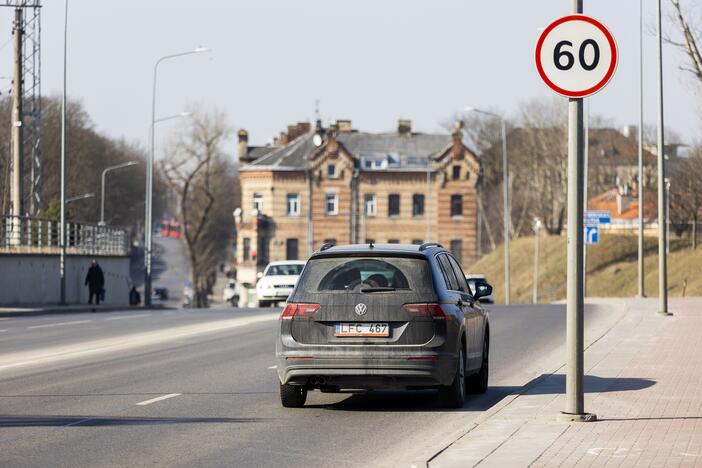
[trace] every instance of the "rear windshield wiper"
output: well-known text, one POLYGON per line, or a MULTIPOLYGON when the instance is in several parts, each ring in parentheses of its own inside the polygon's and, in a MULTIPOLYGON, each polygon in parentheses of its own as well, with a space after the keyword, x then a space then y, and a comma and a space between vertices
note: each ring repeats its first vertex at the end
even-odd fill
MULTIPOLYGON (((390 287, 366 287, 361 289, 361 292, 365 293, 378 292, 387 292, 396 291, 398 288, 390 287)), ((409 289, 407 288, 400 288, 404 290, 409 289)))

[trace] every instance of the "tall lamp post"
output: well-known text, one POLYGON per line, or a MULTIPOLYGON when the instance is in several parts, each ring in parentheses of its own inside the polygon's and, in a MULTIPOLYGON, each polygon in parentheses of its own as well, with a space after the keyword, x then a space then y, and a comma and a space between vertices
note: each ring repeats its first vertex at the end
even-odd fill
POLYGON ((658 66, 658 140, 657 151, 658 173, 657 177, 658 187, 658 198, 659 260, 659 308, 658 313, 662 315, 673 315, 668 312, 667 271, 667 255, 666 251, 667 239, 667 233, 666 228, 667 224, 666 209, 665 174, 666 170, 665 163, 664 114, 663 83, 662 20, 661 4, 661 0, 658 0, 657 5, 658 9, 657 14, 658 66))
POLYGON ((61 113, 61 138, 60 169, 60 238, 59 242, 60 248, 60 264, 59 268, 60 276, 60 304, 66 304, 66 279, 65 268, 66 246, 66 159, 66 87, 67 65, 67 29, 68 7, 68 0, 65 0, 64 23, 63 66, 63 83, 61 113))
POLYGON ((643 4, 644 0, 640 0, 639 49, 640 54, 639 67, 640 80, 639 87, 639 115, 638 144, 638 219, 639 226, 638 235, 638 297, 645 297, 644 266, 644 197, 643 191, 644 183, 643 158, 643 139, 644 111, 643 102, 644 98, 643 83, 643 35, 644 25, 643 4))
POLYGON ((99 224, 104 226, 105 222, 105 193, 106 177, 107 173, 116 170, 139 164, 138 161, 129 161, 116 165, 110 166, 103 170, 101 180, 101 203, 100 220, 99 224))
POLYGON ((157 80, 158 67, 163 61, 179 57, 207 52, 211 50, 202 46, 192 50, 164 56, 158 59, 154 66, 152 96, 152 113, 150 143, 150 151, 149 158, 147 162, 145 208, 145 269, 144 302, 145 306, 151 306, 152 256, 152 212, 153 190, 153 168, 155 156, 154 150, 155 146, 156 102, 157 80))
POLYGON ((503 179, 503 226, 504 248, 504 267, 505 289, 505 304, 510 304, 510 255, 509 251, 510 237, 509 227, 510 221, 510 217, 509 182, 508 162, 507 153, 506 126, 505 120, 501 115, 467 106, 464 110, 466 112, 474 112, 490 116, 499 119, 501 123, 503 179))
POLYGON ((532 300, 533 304, 538 304, 538 291, 539 253, 540 231, 542 224, 541 220, 537 216, 533 220, 532 226, 534 233, 535 237, 534 252, 534 261, 533 284, 533 295, 532 300))

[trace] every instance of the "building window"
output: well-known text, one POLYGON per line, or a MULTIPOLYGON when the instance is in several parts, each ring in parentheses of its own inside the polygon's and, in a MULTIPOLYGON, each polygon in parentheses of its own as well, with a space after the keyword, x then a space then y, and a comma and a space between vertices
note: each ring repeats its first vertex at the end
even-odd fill
POLYGON ((333 164, 329 164, 327 167, 327 174, 328 178, 335 178, 339 177, 337 175, 336 166, 333 164))
POLYGON ((365 194, 364 197, 365 216, 375 216, 377 212, 376 198, 375 194, 365 194))
POLYGON ((400 216, 400 194, 390 194, 388 197, 388 216, 400 216))
POLYGON ((461 166, 457 165, 454 165, 452 168, 452 180, 459 180, 461 175, 461 166))
POLYGON ((450 250, 454 257, 460 260, 462 260, 462 240, 458 239, 455 239, 450 241, 450 250))
POLYGON ((263 212, 263 195, 259 193, 254 193, 253 196, 253 203, 252 207, 253 209, 258 211, 259 214, 263 212))
POLYGON ((299 194, 295 193, 287 193, 287 216, 300 216, 300 198, 299 194))
POLYGON ((325 197, 325 210, 327 215, 338 215, 338 195, 335 193, 327 193, 325 197))
POLYGON ((286 260, 298 260, 298 238, 292 238, 290 239, 286 239, 286 260))
POLYGON ((425 198, 423 194, 414 194, 412 200, 412 215, 416 217, 417 216, 424 216, 424 202, 425 198))
POLYGON ((421 245, 423 244, 423 240, 419 239, 414 239, 411 241, 412 245, 421 245))
POLYGON ((400 243, 398 239, 389 239, 388 242, 388 244, 398 244, 400 243))
POLYGON ((463 212, 462 207, 462 195, 455 194, 451 196, 451 216, 453 217, 462 216, 463 212))
POLYGON ((242 247, 243 249, 242 258, 244 262, 250 261, 251 255, 251 239, 249 238, 244 238, 242 247))

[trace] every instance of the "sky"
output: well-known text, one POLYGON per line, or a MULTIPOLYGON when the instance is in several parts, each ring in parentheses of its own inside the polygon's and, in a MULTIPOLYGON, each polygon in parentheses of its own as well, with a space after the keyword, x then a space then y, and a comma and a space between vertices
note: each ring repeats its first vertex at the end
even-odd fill
MULTIPOLYGON (((398 118, 411 118, 415 131, 442 131, 442 124, 466 106, 494 109, 514 117, 521 102, 554 95, 538 77, 532 57, 540 28, 570 12, 571 0, 234 0, 70 0, 68 24, 68 95, 82 102, 100 131, 145 145, 151 117, 151 91, 154 62, 161 56, 204 46, 212 48, 212 53, 192 55, 164 62, 159 68, 156 118, 174 115, 195 104, 224 111, 233 128, 246 128, 254 144, 266 144, 290 123, 314 120, 316 99, 324 122, 351 118, 354 128, 370 132, 395 131, 398 118)), ((614 78, 603 91, 589 99, 590 112, 613 120, 617 125, 636 124, 639 118, 639 0, 585 0, 585 12, 607 25, 617 40, 621 60, 614 78)), ((665 123, 688 142, 698 140, 702 99, 691 78, 679 70, 687 58, 672 46, 665 46, 665 123)), ((44 95, 59 95, 62 86, 63 0, 44 0, 42 14, 42 83, 44 95)), ((656 80, 655 1, 645 1, 645 113, 647 124, 656 123, 656 80)), ((0 37, 0 77, 11 75, 10 43, 0 37)), ((178 127, 174 120, 160 124, 157 133, 160 143, 178 127)), ((11 9, 4 8, 0 16, 8 40, 11 32, 11 9)), ((675 25, 667 20, 664 26, 672 32, 675 25)), ((0 86, 7 88, 10 82, 0 79, 0 86)), ((670 14, 668 2, 664 1, 666 15, 670 14)))

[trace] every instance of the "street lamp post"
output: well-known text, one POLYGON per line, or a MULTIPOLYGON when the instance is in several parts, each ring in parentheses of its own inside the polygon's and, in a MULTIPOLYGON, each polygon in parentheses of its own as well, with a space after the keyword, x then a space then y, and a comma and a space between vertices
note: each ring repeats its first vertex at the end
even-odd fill
POLYGON ((144 302, 145 306, 151 306, 152 254, 152 221, 153 181, 153 168, 155 156, 154 152, 155 146, 155 125, 157 121, 155 116, 156 108, 157 75, 159 66, 163 61, 192 54, 202 53, 211 51, 207 48, 199 47, 193 50, 164 56, 158 59, 154 66, 153 77, 152 100, 152 110, 150 144, 150 152, 147 164, 146 178, 145 229, 145 269, 144 302))
POLYGON ((103 170, 101 178, 101 203, 100 220, 99 224, 104 226, 105 222, 105 193, 106 177, 107 173, 112 171, 131 166, 138 164, 138 161, 130 161, 116 165, 110 166, 103 170))
POLYGON ((63 83, 61 113, 61 142, 60 165, 60 238, 59 242, 60 248, 60 263, 59 267, 60 281, 60 304, 66 304, 66 275, 65 271, 66 243, 66 139, 66 88, 67 66, 67 30, 68 8, 68 0, 65 0, 64 23, 63 66, 63 83))
POLYGON ((658 138, 657 151, 658 173, 657 177, 658 187, 658 198, 659 260, 659 269, 658 274, 659 278, 659 308, 658 313, 662 315, 671 315, 668 311, 667 270, 667 256, 666 252, 667 236, 666 228, 667 222, 665 209, 666 205, 665 180, 665 163, 664 116, 663 83, 662 21, 661 0, 658 0, 657 22, 658 58, 658 138))
POLYGON ((503 226, 504 248, 504 267, 505 289, 505 304, 510 304, 510 254, 509 250, 510 240, 510 231, 509 233, 510 218, 509 181, 506 132, 506 120, 501 116, 491 112, 485 111, 471 107, 466 107, 463 111, 480 113, 486 115, 499 119, 501 123, 503 178, 503 226))
POLYGON ((644 196, 643 191, 644 183, 643 160, 643 139, 644 111, 643 102, 644 98, 643 83, 643 34, 644 26, 643 3, 644 0, 640 0, 639 49, 640 54, 639 67, 640 80, 639 87, 639 109, 638 154, 638 221, 639 225, 638 236, 638 293, 639 297, 645 297, 644 272, 644 196))
POLYGON ((77 195, 72 197, 66 198, 65 202, 66 204, 85 199, 92 198, 96 195, 93 193, 84 193, 86 194, 77 195))
POLYGON ((532 227, 534 231, 535 236, 534 253, 534 261, 533 284, 533 296, 532 298, 533 304, 538 304, 538 274, 539 270, 538 266, 539 262, 539 253, 540 231, 542 225, 541 221, 538 217, 533 219, 532 227))

